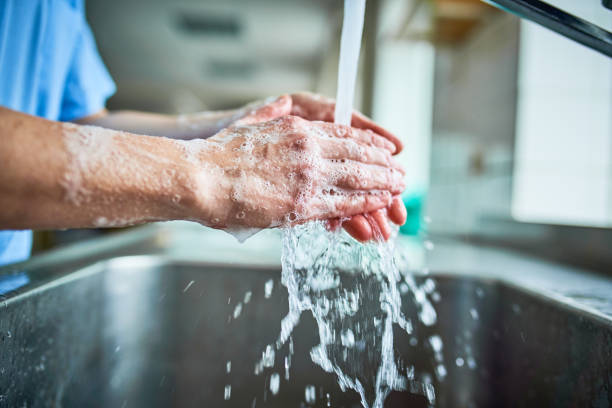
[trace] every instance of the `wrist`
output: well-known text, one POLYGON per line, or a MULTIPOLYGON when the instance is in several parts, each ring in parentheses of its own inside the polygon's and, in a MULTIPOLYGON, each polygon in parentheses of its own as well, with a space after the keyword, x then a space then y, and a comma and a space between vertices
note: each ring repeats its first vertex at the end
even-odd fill
POLYGON ((94 127, 63 125, 63 142, 66 158, 59 184, 62 188, 62 204, 57 211, 69 206, 74 217, 67 223, 76 226, 116 227, 154 221, 181 219, 181 206, 189 197, 185 190, 188 167, 177 142, 163 137, 151 137, 94 127))
POLYGON ((227 226, 227 218, 229 197, 230 193, 227 188, 226 176, 220 159, 219 161, 220 150, 214 147, 211 142, 204 140, 179 141, 186 164, 186 170, 183 177, 179 177, 175 186, 177 190, 174 194, 183 198, 175 201, 181 215, 178 219, 198 222, 211 227, 222 228, 227 226))

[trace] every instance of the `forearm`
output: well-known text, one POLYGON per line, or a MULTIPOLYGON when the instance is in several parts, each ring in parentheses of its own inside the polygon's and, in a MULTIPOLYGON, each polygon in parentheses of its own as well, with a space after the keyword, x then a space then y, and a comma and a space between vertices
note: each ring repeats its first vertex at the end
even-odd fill
POLYGON ((0 229, 43 229, 126 225, 158 220, 182 219, 188 217, 185 209, 192 197, 190 182, 191 166, 179 142, 163 138, 153 138, 105 129, 49 121, 0 108, 0 229))
POLYGON ((170 115, 131 111, 122 111, 108 112, 81 120, 77 123, 92 125, 144 135, 161 136, 170 138, 187 140, 197 138, 208 138, 229 125, 236 119, 237 111, 228 110, 226 111, 215 111, 176 115, 170 115))

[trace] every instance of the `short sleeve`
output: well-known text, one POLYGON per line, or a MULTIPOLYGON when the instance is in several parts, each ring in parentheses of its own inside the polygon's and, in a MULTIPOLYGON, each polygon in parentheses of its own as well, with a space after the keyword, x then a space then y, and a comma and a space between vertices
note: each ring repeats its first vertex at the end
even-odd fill
POLYGON ((93 35, 89 26, 83 17, 81 31, 77 40, 69 69, 67 74, 59 119, 63 122, 78 119, 96 113, 105 107, 106 100, 115 92, 116 87, 98 52, 93 35))

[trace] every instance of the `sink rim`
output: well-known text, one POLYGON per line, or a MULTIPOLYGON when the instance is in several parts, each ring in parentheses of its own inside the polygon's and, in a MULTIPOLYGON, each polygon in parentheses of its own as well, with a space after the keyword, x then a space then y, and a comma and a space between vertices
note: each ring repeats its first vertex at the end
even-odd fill
MULTIPOLYGON (((41 267, 35 267, 26 273, 32 274, 29 282, 22 286, 1 296, 1 305, 6 306, 18 301, 23 298, 90 275, 103 272, 108 269, 155 268, 171 265, 205 268, 214 268, 233 269, 237 272, 244 271, 254 272, 276 270, 280 272, 280 265, 272 264, 268 265, 264 264, 245 265, 239 262, 235 263, 211 261, 192 259, 185 259, 178 256, 166 254, 142 254, 110 257, 94 261, 86 265, 73 268, 65 268, 58 274, 47 276, 40 271, 41 267)), ((555 305, 566 310, 579 313, 602 324, 612 327, 612 317, 576 300, 553 291, 541 288, 537 289, 495 276, 487 277, 479 273, 472 273, 466 272, 456 273, 433 270, 428 275, 418 274, 413 275, 419 278, 468 279, 488 284, 501 285, 555 305)), ((10 269, 6 271, 0 271, 0 276, 5 276, 12 273, 10 269)))

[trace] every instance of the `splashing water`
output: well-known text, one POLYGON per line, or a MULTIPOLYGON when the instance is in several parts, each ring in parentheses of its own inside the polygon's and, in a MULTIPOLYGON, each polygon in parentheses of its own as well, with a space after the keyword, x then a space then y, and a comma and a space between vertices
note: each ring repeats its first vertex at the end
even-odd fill
MULTIPOLYGON (((396 284, 401 278, 394 262, 392 243, 377 242, 368 244, 359 244, 343 232, 329 232, 323 222, 314 222, 286 229, 283 233, 282 284, 287 288, 289 296, 289 312, 281 322, 281 332, 276 345, 277 350, 289 339, 293 329, 299 322, 302 312, 310 310, 318 326, 320 344, 314 347, 310 353, 313 361, 326 371, 335 373, 342 389, 351 389, 359 393, 363 407, 382 407, 385 398, 391 390, 407 390, 425 395, 433 402, 433 389, 431 384, 420 383, 414 379, 412 372, 401 373, 396 366, 393 345, 393 323, 397 325, 411 335, 413 331, 412 322, 404 317, 401 311, 401 298, 396 284)), ((416 291, 414 297, 420 307, 420 319, 423 324, 430 325, 436 322, 435 312, 424 294, 424 290, 410 284, 411 288, 416 291)))

